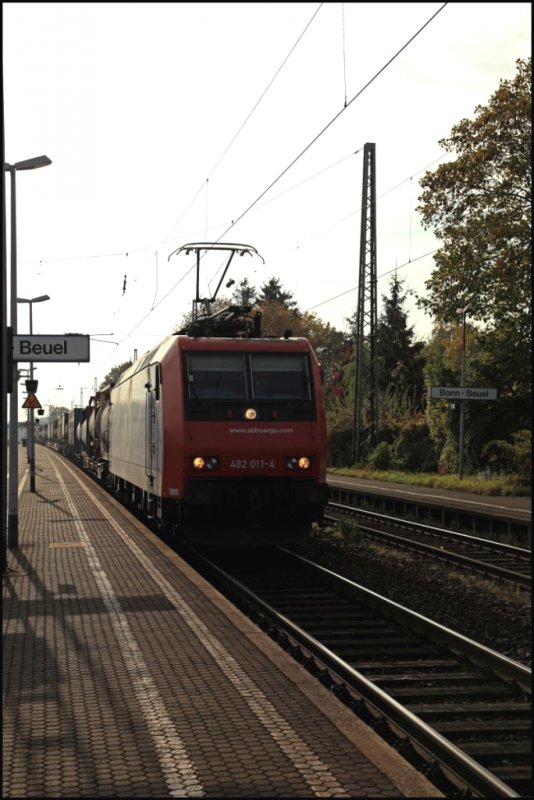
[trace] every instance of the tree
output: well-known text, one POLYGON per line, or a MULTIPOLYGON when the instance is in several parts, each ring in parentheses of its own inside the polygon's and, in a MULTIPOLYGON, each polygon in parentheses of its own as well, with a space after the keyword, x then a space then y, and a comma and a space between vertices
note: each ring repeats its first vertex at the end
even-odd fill
POLYGON ((116 383, 121 374, 128 368, 133 364, 132 360, 128 360, 112 368, 107 374, 104 379, 99 386, 99 391, 110 385, 116 383))
MULTIPOLYGON (((404 305, 409 292, 404 292, 404 283, 396 273, 390 278, 390 295, 382 295, 382 310, 377 323, 377 377, 379 397, 379 440, 391 443, 407 425, 415 424, 417 415, 421 416, 424 407, 423 342, 414 342, 413 327, 408 326, 408 318, 404 305)), ((356 313, 347 321, 352 338, 356 336, 356 313)), ((365 421, 370 413, 367 399, 364 398, 363 412, 365 421)), ((368 345, 363 352, 364 366, 368 365, 369 351, 368 345)), ((354 382, 354 372, 346 370, 345 374, 354 382)))
POLYGON ((284 306, 288 309, 298 313, 297 304, 293 299, 292 293, 284 290, 281 285, 280 280, 274 277, 261 287, 259 292, 256 297, 256 301, 260 306, 270 302, 278 303, 284 306))
MULTIPOLYGON (((502 80, 486 106, 476 106, 474 120, 465 119, 453 127, 450 137, 440 142, 448 152, 456 152, 456 159, 425 175, 421 182, 423 188, 419 206, 425 227, 432 227, 443 245, 435 256, 436 268, 427 284, 428 296, 419 303, 444 323, 458 321, 458 309, 469 305, 469 320, 482 323, 476 334, 476 353, 469 347, 470 384, 499 388, 499 401, 468 408, 470 417, 469 434, 477 444, 472 450, 478 457, 484 444, 494 439, 510 440, 515 432, 531 427, 531 58, 517 61, 517 71, 514 80, 502 80)), ((459 385, 454 382, 436 385, 459 385)))
POLYGON ((65 407, 57 407, 50 404, 48 414, 48 421, 52 421, 63 414, 69 412, 69 409, 65 407))
POLYGON ((247 306, 252 306, 255 304, 256 290, 249 282, 247 278, 245 278, 236 286, 231 299, 231 303, 236 305, 247 306))
MULTIPOLYGON (((484 468, 483 450, 489 441, 506 437, 521 424, 521 417, 511 413, 508 402, 502 398, 497 401, 467 401, 465 411, 465 454, 467 471, 484 468)), ((434 327, 431 338, 425 349, 425 379, 427 386, 460 386, 463 331, 462 326, 454 323, 448 324, 437 322, 434 327)), ((459 425, 460 404, 442 400, 428 400, 426 419, 432 439, 440 455, 440 465, 445 472, 455 472, 458 467, 459 425)), ((465 368, 466 384, 472 386, 495 386, 495 375, 487 371, 486 356, 483 339, 473 326, 466 325, 466 359, 465 368)))
POLYGON ((377 323, 378 383, 379 391, 384 392, 394 386, 397 392, 411 395, 413 408, 421 409, 423 392, 423 367, 424 361, 421 355, 424 346, 423 342, 413 342, 414 336, 413 326, 409 328, 407 316, 404 306, 408 293, 403 291, 404 283, 395 272, 390 281, 390 296, 382 295, 383 308, 377 323))
POLYGON ((443 244, 435 256, 436 268, 427 284, 428 296, 420 300, 420 305, 447 321, 457 318, 457 309, 470 304, 470 318, 483 322, 489 334, 499 331, 501 337, 505 336, 507 352, 519 354, 519 363, 530 364, 531 300, 531 58, 517 61, 517 72, 514 80, 502 80, 486 106, 476 106, 474 120, 462 119, 452 130, 449 138, 439 141, 447 152, 456 153, 456 159, 441 165, 433 172, 427 172, 421 181, 420 210, 425 228, 432 228, 443 244))
MULTIPOLYGON (((222 296, 217 298, 209 304, 209 315, 215 314, 230 305, 232 305, 232 302, 228 297, 222 296)), ((174 333, 185 330, 190 326, 193 320, 193 311, 184 313, 179 323, 177 323, 173 332, 174 333)), ((197 311, 197 318, 208 313, 207 305, 199 305, 197 311)))

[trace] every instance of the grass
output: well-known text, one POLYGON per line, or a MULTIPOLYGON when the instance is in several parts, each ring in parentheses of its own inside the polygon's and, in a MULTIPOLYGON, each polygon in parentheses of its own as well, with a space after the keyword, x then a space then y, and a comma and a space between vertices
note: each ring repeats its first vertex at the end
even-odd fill
POLYGON ((337 523, 334 530, 333 536, 345 542, 355 544, 360 541, 361 537, 358 524, 354 520, 347 518, 341 518, 337 523))
POLYGON ((490 496, 531 496, 531 487, 521 482, 518 476, 493 477, 489 478, 474 476, 465 476, 461 479, 454 475, 441 475, 433 473, 412 473, 396 471, 375 471, 363 468, 347 467, 328 467, 327 471, 331 474, 341 475, 365 479, 385 481, 403 484, 425 486, 490 496))

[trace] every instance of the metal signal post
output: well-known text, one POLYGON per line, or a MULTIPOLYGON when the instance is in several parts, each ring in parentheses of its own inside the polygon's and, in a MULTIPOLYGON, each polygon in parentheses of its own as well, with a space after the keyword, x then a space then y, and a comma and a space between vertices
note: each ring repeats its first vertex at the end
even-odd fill
POLYGON ((378 383, 377 360, 377 274, 376 251, 376 156, 374 143, 366 143, 364 147, 364 163, 363 176, 358 301, 356 317, 354 418, 352 448, 352 464, 361 463, 363 452, 363 434, 366 434, 365 441, 368 451, 378 444, 378 383), (368 425, 363 425, 364 403, 367 398, 368 425))

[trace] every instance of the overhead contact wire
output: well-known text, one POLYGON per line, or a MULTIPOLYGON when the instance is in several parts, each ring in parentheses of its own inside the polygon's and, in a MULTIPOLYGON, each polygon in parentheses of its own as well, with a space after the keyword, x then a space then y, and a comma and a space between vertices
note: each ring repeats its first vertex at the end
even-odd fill
POLYGON ((392 57, 386 63, 350 100, 324 127, 308 144, 272 182, 231 224, 221 235, 217 241, 218 243, 268 192, 320 138, 347 109, 399 56, 422 32, 449 3, 444 3, 392 57))
MULTIPOLYGON (((265 96, 305 34, 324 3, 322 1, 313 14, 311 18, 268 84, 225 149, 208 175, 207 180, 211 177, 238 137, 250 118, 265 96)), ((203 183, 185 210, 171 229, 163 241, 164 244, 169 241, 169 237, 182 219, 202 190, 204 186, 204 181, 203 183)))

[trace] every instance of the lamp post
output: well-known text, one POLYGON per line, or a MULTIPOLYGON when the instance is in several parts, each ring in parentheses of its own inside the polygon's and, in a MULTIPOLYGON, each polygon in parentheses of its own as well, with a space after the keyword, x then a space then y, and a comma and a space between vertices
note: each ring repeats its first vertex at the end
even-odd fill
MULTIPOLYGON (((458 478, 463 479, 464 463, 464 448, 465 426, 465 399, 460 400, 460 415, 459 438, 459 455, 458 478)), ((457 313, 461 315, 463 328, 462 335, 461 373, 461 387, 465 386, 465 369, 466 347, 466 321, 467 311, 471 309, 471 304, 467 304, 463 309, 457 309, 457 313)))
MULTIPOLYGON (((18 402, 17 365, 13 360, 12 369, 12 382, 10 402, 9 468, 8 513, 8 546, 12 548, 18 548, 18 402)), ((45 155, 10 164, 4 163, 4 170, 10 173, 11 180, 10 239, 10 321, 11 332, 13 336, 17 334, 17 252, 16 229, 16 172, 20 170, 29 170, 47 166, 53 162, 45 155)))
MULTIPOLYGON (((32 407, 29 411, 28 451, 30 467, 30 492, 35 493, 35 442, 34 419, 34 410, 32 407)), ((33 303, 43 302, 51 299, 48 295, 43 295, 30 299, 22 298, 17 298, 17 303, 29 303, 29 326, 30 337, 33 333, 33 303)), ((34 377, 34 369, 33 362, 30 362, 30 380, 33 381, 34 377)))

